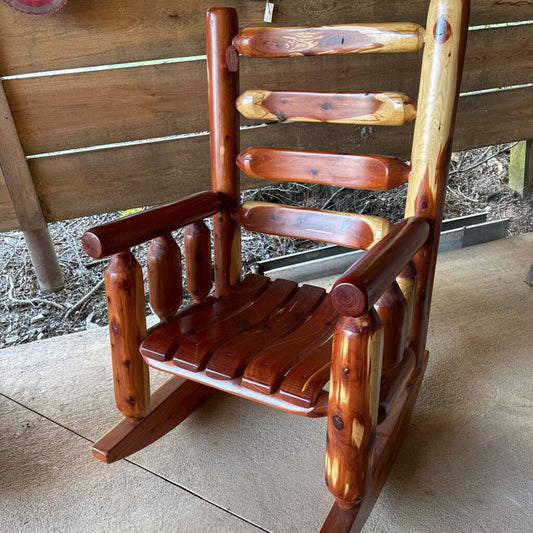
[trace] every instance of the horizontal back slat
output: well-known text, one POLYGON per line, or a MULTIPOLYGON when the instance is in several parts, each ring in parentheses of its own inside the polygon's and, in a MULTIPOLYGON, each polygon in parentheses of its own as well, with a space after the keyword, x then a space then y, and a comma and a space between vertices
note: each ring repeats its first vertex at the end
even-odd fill
POLYGON ((297 181, 366 189, 381 190, 389 190, 407 182, 410 166, 398 159, 373 155, 357 155, 262 148, 250 148, 238 155, 237 159, 238 167, 251 177, 269 180, 297 181))
POLYGON ((256 90, 248 90, 237 99, 237 108, 241 114, 250 119, 304 122, 314 121, 332 123, 375 125, 402 125, 413 120, 416 115, 416 101, 411 97, 404 94, 391 92, 350 94, 256 90))
POLYGON ((260 202, 245 202, 234 216, 246 230, 295 238, 308 239, 361 249, 366 249, 379 240, 388 232, 391 223, 384 218, 365 215, 334 212, 332 211, 317 210, 260 202))
MULTIPOLYGON (((133 207, 167 202, 210 187, 209 143, 207 135, 173 141, 35 159, 28 161, 47 221, 52 221, 133 207)), ((412 129, 411 124, 396 130, 392 136, 388 128, 374 129, 373 134, 350 125, 277 124, 243 132, 241 146, 293 147, 299 149, 332 151, 339 150, 352 153, 376 153, 393 154, 403 159, 409 158, 412 129)), ((527 138, 531 133, 533 88, 523 88, 460 98, 454 149, 458 150, 527 138)), ((258 181, 249 178, 242 181, 243 188, 257 187, 258 181)))
MULTIPOLYGON (((45 17, 28 17, 0 4, 0 75, 115 63, 201 54, 205 54, 205 12, 214 3, 210 0, 184 0, 178 3, 172 0, 133 1, 109 0, 85 0, 67 3, 63 9, 54 15, 45 17)), ((406 8, 405 0, 390 0, 384 10, 382 0, 368 0, 363 5, 358 2, 341 2, 296 0, 276 3, 273 22, 279 26, 341 24, 350 21, 361 23, 375 23, 408 20, 424 25, 427 11, 427 0, 412 0, 406 8)), ((472 6, 470 24, 486 24, 531 19, 531 4, 527 2, 503 2, 499 0, 476 0, 472 6)), ((264 12, 264 2, 245 0, 219 0, 216 5, 235 7, 239 13, 241 27, 261 25, 264 12)))
MULTIPOLYGON (((208 130, 205 61, 192 62, 47 77, 4 81, 4 85, 25 153, 30 154, 190 132, 208 130)), ((275 90, 325 90, 332 87, 341 92, 392 90, 416 95, 420 65, 420 54, 384 55, 377 56, 347 56, 305 57, 286 60, 250 59, 241 61, 241 88, 256 87, 275 90)), ((530 67, 533 57, 533 24, 470 32, 462 90, 467 91, 531 82, 530 67)))
POLYGON ((307 55, 347 54, 356 53, 383 52, 414 52, 423 47, 425 30, 420 25, 412 23, 386 23, 374 25, 344 25, 313 27, 255 28, 246 28, 233 39, 233 45, 242 55, 250 57, 285 57, 307 55))

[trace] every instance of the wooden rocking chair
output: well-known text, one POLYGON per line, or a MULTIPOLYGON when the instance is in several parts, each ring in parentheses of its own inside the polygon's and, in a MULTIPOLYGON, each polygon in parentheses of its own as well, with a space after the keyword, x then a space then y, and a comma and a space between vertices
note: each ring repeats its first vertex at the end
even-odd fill
POLYGON ((434 272, 467 30, 469 4, 467 0, 431 0, 426 30, 416 24, 347 25, 311 28, 250 28, 239 32, 236 11, 217 7, 207 13, 209 101, 213 190, 89 230, 83 237, 84 248, 92 258, 112 256, 106 275, 116 405, 126 418, 94 445, 93 454, 108 464, 150 444, 180 423, 217 388, 303 417, 327 416, 326 481, 335 501, 320 531, 327 532, 360 531, 390 471, 412 412, 427 362, 426 338, 434 272), (418 101, 402 93, 338 94, 249 90, 238 96, 239 56, 283 57, 305 55, 416 51, 425 45, 418 101), (398 126, 417 117, 410 165, 392 157, 342 154, 253 147, 239 153, 238 109, 245 117, 266 120, 315 121, 398 126), (249 230, 297 238, 314 239, 369 251, 340 277, 329 294, 320 288, 251 274, 241 281, 240 226, 249 230), (383 218, 239 200, 239 169, 252 177, 385 190, 408 182, 405 220, 394 226, 383 218), (142 271, 128 248, 149 240, 148 269, 151 306, 162 322, 146 333, 142 271), (185 255, 187 286, 196 303, 177 312, 182 299, 180 250, 169 232, 185 226, 185 255), (149 398, 148 366, 176 375, 149 398), (214 296, 210 295, 212 286, 210 233, 203 219, 213 217, 214 265, 214 296))

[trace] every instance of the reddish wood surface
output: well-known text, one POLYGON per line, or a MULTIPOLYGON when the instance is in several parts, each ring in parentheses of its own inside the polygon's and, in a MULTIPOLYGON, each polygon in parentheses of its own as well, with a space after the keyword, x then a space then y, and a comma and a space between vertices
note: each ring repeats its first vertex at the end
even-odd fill
POLYGON ((154 239, 148 249, 147 254, 147 260, 150 304, 152 308, 162 322, 167 322, 172 319, 181 305, 182 297, 182 274, 180 249, 169 232, 154 239))
POLYGON ((289 402, 301 406, 308 407, 314 404, 318 395, 322 391, 322 387, 330 380, 330 372, 332 352, 332 336, 326 342, 312 349, 294 365, 283 379, 280 388, 280 395, 289 402))
POLYGON ((427 363, 427 353, 420 373, 411 385, 400 395, 387 418, 378 426, 374 454, 372 478, 368 485, 366 495, 361 504, 349 510, 343 510, 336 502, 332 506, 328 515, 321 528, 319 533, 357 533, 361 531, 377 499, 393 465, 409 423, 411 416, 422 382, 427 363))
POLYGON ((154 392, 151 398, 150 407, 142 419, 136 422, 129 422, 126 418, 120 422, 94 444, 92 451, 94 457, 103 462, 108 464, 124 458, 148 446, 173 429, 183 421, 214 393, 215 389, 176 377, 170 379, 154 392))
POLYGON ((293 207, 283 205, 258 202, 245 202, 234 216, 246 230, 297 238, 314 240, 347 246, 362 249, 368 248, 378 240, 388 231, 389 221, 379 217, 293 207))
POLYGON ((148 210, 90 229, 83 235, 82 240, 83 247, 87 254, 94 258, 100 258, 117 253, 166 233, 217 213, 223 206, 223 197, 215 192, 209 191, 189 196, 180 201, 148 210))
POLYGON ((199 371, 204 369, 209 358, 217 347, 243 332, 250 330, 263 321, 288 301, 297 289, 297 284, 291 281, 281 280, 276 280, 259 296, 237 315, 213 324, 189 337, 179 346, 174 355, 174 364, 192 371, 199 371))
POLYGON ((150 358, 145 358, 148 365, 153 368, 175 375, 182 376, 189 380, 204 384, 214 388, 240 397, 249 399, 255 402, 275 408, 282 411, 300 416, 315 418, 326 416, 328 407, 328 393, 324 391, 319 394, 315 403, 311 408, 304 408, 293 404, 286 401, 277 393, 269 395, 260 393, 242 386, 242 381, 240 377, 230 380, 222 380, 213 378, 206 375, 205 371, 196 372, 179 367, 174 365, 172 361, 160 361, 150 358))
POLYGON ((251 177, 270 180, 297 181, 355 188, 379 190, 389 190, 407 182, 409 171, 409 165, 396 158, 374 155, 343 154, 253 147, 246 150, 238 155, 237 160, 238 167, 251 177))
POLYGON ((234 45, 240 53, 246 56, 273 57, 286 57, 300 55, 340 54, 370 52, 406 52, 415 51, 421 48, 424 42, 424 29, 417 24, 407 23, 388 23, 372 25, 345 25, 316 27, 270 28, 247 28, 234 38, 234 45))
MULTIPOLYGON (((234 337, 230 341, 225 343, 214 351, 206 366, 206 374, 212 377, 220 379, 231 379, 241 375, 246 365, 254 355, 263 349, 271 345, 297 328, 313 313, 325 295, 325 290, 321 288, 303 284, 286 304, 279 306, 271 317, 254 328, 234 337)), ((239 316, 234 319, 239 321, 239 316)))
POLYGON ((243 386, 266 394, 270 394, 275 391, 286 372, 301 359, 307 355, 310 351, 324 343, 331 337, 336 324, 339 317, 332 305, 328 295, 309 319, 298 329, 271 346, 266 348, 257 354, 247 367, 243 375, 243 386))
POLYGON ((186 281, 189 292, 196 302, 200 302, 204 301, 211 290, 213 279, 211 257, 211 242, 209 230, 203 221, 198 221, 186 227, 184 234, 184 243, 186 270, 186 281))
POLYGON ((417 289, 418 279, 417 273, 413 261, 410 261, 398 276, 397 278, 397 282, 407 302, 407 307, 405 329, 406 334, 405 337, 405 346, 410 345, 414 312, 416 289, 417 289))
POLYGON ((402 359, 396 366, 389 369, 385 372, 382 370, 380 390, 380 395, 378 415, 378 423, 381 423, 389 413, 394 403, 409 383, 411 377, 416 367, 416 358, 412 349, 407 348, 402 359))
POLYGON ((270 279, 251 274, 240 283, 236 285, 228 296, 220 299, 209 298, 205 303, 192 306, 179 313, 174 321, 154 329, 141 345, 140 350, 143 356, 159 360, 165 360, 170 359, 179 345, 189 336, 220 321, 232 316, 240 310, 249 306, 253 300, 259 296, 270 285, 270 279))
POLYGON ((240 279, 240 232, 238 226, 229 214, 239 203, 240 186, 238 169, 235 164, 235 159, 239 150, 239 126, 234 103, 238 93, 238 71, 228 71, 226 63, 226 52, 238 30, 237 12, 233 9, 213 8, 208 11, 206 20, 207 40, 208 91, 209 109, 211 168, 212 185, 213 190, 224 194, 229 201, 224 210, 214 217, 213 235, 214 239, 215 274, 215 294, 219 296, 227 294, 231 286, 240 279))
POLYGON ((341 276, 332 289, 331 296, 333 304, 338 312, 346 316, 358 316, 367 312, 390 284, 394 282, 396 277, 426 240, 429 232, 428 222, 421 218, 413 217, 403 221, 396 226, 379 242, 341 276))
POLYGON ((314 122, 337 123, 371 125, 386 125, 393 126, 402 125, 413 120, 416 115, 416 101, 409 96, 401 93, 378 93, 344 94, 309 92, 250 90, 245 92, 237 99, 236 106, 240 113, 247 118, 252 119, 300 122, 314 122))
POLYGON ((385 291, 375 303, 375 308, 383 325, 384 338, 382 368, 382 372, 386 372, 399 363, 402 359, 404 354, 406 333, 405 329, 406 323, 407 307, 407 303, 397 283, 393 282, 385 291))
POLYGON ((150 395, 148 369, 142 359, 138 349, 140 343, 146 334, 144 291, 141 267, 133 255, 128 251, 113 256, 105 272, 106 288, 107 296, 115 397, 117 407, 129 421, 134 421, 142 418, 149 405, 150 395))
POLYGON ((350 509, 365 497, 372 470, 373 447, 376 435, 383 337, 381 323, 375 311, 371 309, 369 313, 357 318, 345 317, 340 320, 334 333, 331 368, 326 453, 326 484, 341 508, 350 509))

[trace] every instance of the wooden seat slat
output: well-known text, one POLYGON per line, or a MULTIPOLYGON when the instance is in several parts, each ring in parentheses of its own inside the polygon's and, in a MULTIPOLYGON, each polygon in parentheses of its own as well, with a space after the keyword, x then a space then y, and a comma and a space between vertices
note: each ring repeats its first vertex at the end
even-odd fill
POLYGON ((246 28, 233 39, 233 45, 243 55, 251 57, 283 57, 307 55, 340 54, 378 52, 413 52, 419 50, 424 44, 425 29, 416 23, 406 23, 391 23, 348 25, 337 25, 317 27, 257 28, 246 28))
POLYGON ((250 305, 243 309, 243 311, 218 322, 209 324, 209 327, 195 333, 187 338, 176 350, 173 360, 175 365, 194 371, 203 370, 210 356, 217 347, 234 337, 252 328, 266 320, 296 292, 298 286, 295 282, 284 280, 275 280, 267 288, 259 297, 250 300, 250 305))
POLYGON ((250 177, 269 180, 292 181, 377 190, 389 190, 407 183, 410 167, 398 158, 374 155, 313 152, 298 150, 277 149, 257 147, 251 147, 239 154, 237 161, 238 167, 250 177))
POLYGON ((302 122, 319 122, 369 125, 374 126, 378 125, 399 126, 411 121, 416 117, 416 100, 406 94, 394 92, 373 92, 353 94, 314 92, 247 90, 237 100, 236 107, 245 118, 266 120, 302 122))
POLYGON ((248 361, 257 353, 263 349, 276 343, 277 340, 282 338, 301 325, 317 307, 324 296, 325 290, 321 288, 308 285, 303 285, 286 304, 278 308, 270 319, 232 339, 215 350, 206 367, 206 374, 214 378, 223 379, 231 379, 241 375, 248 361))
POLYGON ((245 202, 234 216, 243 227, 247 230, 296 238, 315 240, 360 249, 366 249, 382 238, 389 230, 390 222, 384 218, 366 215, 294 207, 263 202, 245 202))
POLYGON ((176 349, 189 335, 206 327, 211 323, 223 320, 251 305, 252 301, 266 289, 270 283, 270 279, 252 273, 240 283, 234 287, 231 293, 226 297, 219 299, 210 298, 205 303, 194 305, 177 314, 176 318, 171 322, 156 327, 140 345, 140 352, 144 356, 159 360, 169 360, 176 349))
POLYGON ((324 343, 332 334, 339 316, 332 306, 331 301, 328 295, 305 323, 290 334, 257 354, 248 365, 243 374, 242 383, 244 387, 267 394, 271 394, 275 391, 286 372, 312 349, 324 343))

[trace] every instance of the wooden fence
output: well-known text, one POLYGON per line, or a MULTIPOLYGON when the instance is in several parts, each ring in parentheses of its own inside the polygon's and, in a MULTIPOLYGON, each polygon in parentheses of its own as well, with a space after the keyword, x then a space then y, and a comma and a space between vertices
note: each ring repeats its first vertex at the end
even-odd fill
MULTIPOLYGON (((263 25, 264 0, 203 1, 137 0, 71 0, 59 13, 44 17, 29 17, 0 4, 0 75, 3 87, 0 96, 0 231, 21 228, 29 240, 46 241, 46 222, 166 202, 210 187, 205 52, 205 13, 210 4, 236 6, 242 26, 263 25)), ((532 138, 533 110, 533 24, 500 25, 496 24, 533 19, 533 0, 472 0, 471 25, 480 27, 470 31, 460 102, 454 150, 532 138)), ((262 60, 261 68, 252 75, 247 61, 242 61, 243 87, 351 91, 396 90, 416 95, 421 54, 366 55, 274 60, 262 60)), ((325 128, 314 125, 279 124, 245 130, 243 143, 325 150, 390 154, 407 158, 412 128, 366 128, 344 125, 325 128)), ((360 1, 276 0, 274 25, 308 25, 358 22, 410 21, 424 24, 428 1, 372 0, 360 1)), ((244 178, 243 187, 251 184, 244 178)))

